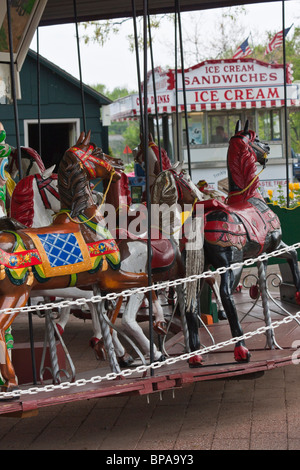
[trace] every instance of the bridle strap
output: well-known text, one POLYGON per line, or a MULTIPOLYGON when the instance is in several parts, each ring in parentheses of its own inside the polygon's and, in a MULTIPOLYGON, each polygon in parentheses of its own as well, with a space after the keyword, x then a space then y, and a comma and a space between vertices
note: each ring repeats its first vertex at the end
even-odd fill
POLYGON ((76 155, 88 172, 91 177, 92 178, 96 178, 96 171, 94 167, 91 163, 95 163, 94 164, 103 166, 107 171, 111 172, 113 168, 111 165, 104 160, 99 157, 92 155, 92 151, 93 152, 95 148, 93 145, 89 145, 87 152, 83 150, 78 147, 75 146, 70 148, 69 151, 76 155))

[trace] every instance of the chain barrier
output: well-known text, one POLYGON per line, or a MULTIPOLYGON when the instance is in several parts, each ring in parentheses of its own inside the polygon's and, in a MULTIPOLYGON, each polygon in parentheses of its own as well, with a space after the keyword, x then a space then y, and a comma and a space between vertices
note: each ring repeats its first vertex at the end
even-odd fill
MULTIPOLYGON (((275 321, 269 325, 260 327, 252 332, 248 332, 242 335, 189 353, 185 353, 176 357, 170 357, 163 361, 159 361, 129 369, 123 369, 120 373, 111 372, 103 376, 98 375, 88 379, 79 379, 72 382, 63 382, 59 384, 51 384, 40 387, 32 387, 28 389, 19 389, 15 391, 7 392, 0 392, 0 398, 18 398, 22 395, 31 395, 43 392, 48 392, 99 383, 105 380, 113 380, 130 376, 136 373, 144 373, 152 369, 157 369, 166 365, 170 365, 180 361, 186 361, 196 355, 203 355, 234 344, 240 341, 249 339, 254 336, 266 333, 268 330, 277 328, 283 324, 286 324, 300 317, 300 310, 296 314, 285 317, 279 321, 275 321)), ((232 270, 243 267, 248 267, 260 261, 266 261, 270 258, 282 255, 292 250, 300 249, 300 242, 294 244, 268 254, 264 254, 239 263, 234 263, 228 267, 223 267, 219 268, 214 271, 207 271, 201 274, 191 276, 173 281, 168 281, 145 287, 122 291, 121 293, 111 293, 104 296, 95 296, 88 299, 83 298, 70 301, 54 302, 36 306, 27 306, 20 309, 8 309, 0 310, 0 314, 7 313, 7 314, 18 311, 27 312, 32 312, 36 310, 48 310, 59 307, 66 307, 74 305, 78 306, 85 305, 90 302, 96 303, 105 300, 114 300, 122 296, 126 298, 137 293, 146 293, 152 290, 159 290, 168 287, 175 287, 180 284, 214 276, 218 274, 222 274, 231 269, 232 270)))

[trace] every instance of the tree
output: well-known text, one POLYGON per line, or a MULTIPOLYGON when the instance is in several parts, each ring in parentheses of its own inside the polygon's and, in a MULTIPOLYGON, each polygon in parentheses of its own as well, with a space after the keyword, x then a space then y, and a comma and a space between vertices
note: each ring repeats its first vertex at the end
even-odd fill
MULTIPOLYGON (((138 146, 140 139, 140 128, 139 121, 122 121, 120 122, 112 122, 109 128, 109 134, 112 138, 110 144, 110 153, 113 155, 122 157, 122 154, 125 147, 127 145, 132 149, 138 146)), ((91 86, 93 88, 113 101, 126 96, 135 92, 130 91, 126 88, 116 87, 110 92, 105 85, 101 84, 97 84, 91 86)))

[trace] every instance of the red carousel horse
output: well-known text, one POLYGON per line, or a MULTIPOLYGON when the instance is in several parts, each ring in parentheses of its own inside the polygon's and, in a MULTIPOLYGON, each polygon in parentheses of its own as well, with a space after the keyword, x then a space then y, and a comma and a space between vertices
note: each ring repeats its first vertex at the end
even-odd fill
MULTIPOLYGON (((226 203, 213 199, 196 203, 204 205, 205 216, 204 225, 204 243, 205 269, 212 267, 216 269, 223 267, 229 268, 234 263, 241 263, 245 260, 251 258, 283 248, 288 248, 282 240, 282 233, 279 219, 266 203, 258 190, 259 184, 259 179, 256 166, 257 162, 265 166, 270 148, 267 144, 259 141, 255 133, 248 129, 248 121, 242 131, 239 121, 234 136, 230 139, 227 158, 229 186, 229 194, 226 203)), ((238 284, 242 271, 242 267, 233 270, 228 268, 221 276, 220 294, 233 337, 241 337, 243 333, 239 320, 233 296, 233 292, 238 284)), ((296 290, 296 301, 300 304, 300 275, 296 250, 290 250, 279 257, 286 259, 291 269, 296 290)), ((250 358, 250 354, 243 341, 238 341, 235 347, 234 356, 237 362, 247 362, 250 358)), ((264 291, 265 274, 266 262, 258 262, 258 268, 261 273, 261 291, 264 291)), ((271 332, 268 339, 268 343, 272 348, 275 343, 271 332)))

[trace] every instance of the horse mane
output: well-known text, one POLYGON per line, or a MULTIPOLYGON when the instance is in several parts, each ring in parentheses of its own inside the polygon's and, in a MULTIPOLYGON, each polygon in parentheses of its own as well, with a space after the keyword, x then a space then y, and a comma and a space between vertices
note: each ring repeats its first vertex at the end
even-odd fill
MULTIPOLYGON (((161 153, 162 169, 163 171, 172 168, 172 165, 170 160, 165 149, 163 148, 161 148, 161 153)), ((158 163, 160 162, 159 149, 158 145, 153 141, 152 140, 149 144, 149 147, 151 147, 157 159, 158 163)))
MULTIPOLYGON (((21 152, 21 158, 23 159, 27 159, 31 162, 26 172, 30 172, 30 170, 34 162, 36 163, 38 168, 40 172, 41 175, 46 169, 43 162, 41 157, 38 153, 37 151, 30 147, 23 147, 23 146, 20 148, 21 152)), ((13 165, 15 164, 17 169, 18 169, 17 149, 13 149, 10 156, 11 160, 9 167, 10 168, 9 172, 11 173, 13 169, 13 165)))
POLYGON ((166 170, 159 174, 156 178, 154 183, 152 187, 152 204, 160 204, 161 202, 165 203, 170 206, 176 203, 178 195, 177 190, 176 183, 173 175, 171 171, 166 170))
POLYGON ((34 202, 33 183, 34 175, 30 175, 20 180, 15 187, 12 195, 10 211, 10 216, 14 219, 28 227, 32 227, 34 216, 34 202))
MULTIPOLYGON (((241 131, 231 138, 229 144, 227 160, 229 180, 229 192, 234 191, 242 190, 246 188, 256 176, 256 159, 254 153, 249 150, 248 142, 238 136, 244 137, 241 131)), ((247 199, 253 195, 259 186, 259 181, 258 177, 249 188, 245 191, 244 196, 247 199)), ((251 131, 249 140, 253 140, 256 134, 251 131)))
POLYGON ((70 209, 70 215, 73 217, 77 216, 89 206, 89 200, 90 192, 88 179, 85 171, 83 171, 82 164, 72 152, 66 151, 59 165, 58 172, 58 192, 60 196, 61 204, 61 209, 70 209))

